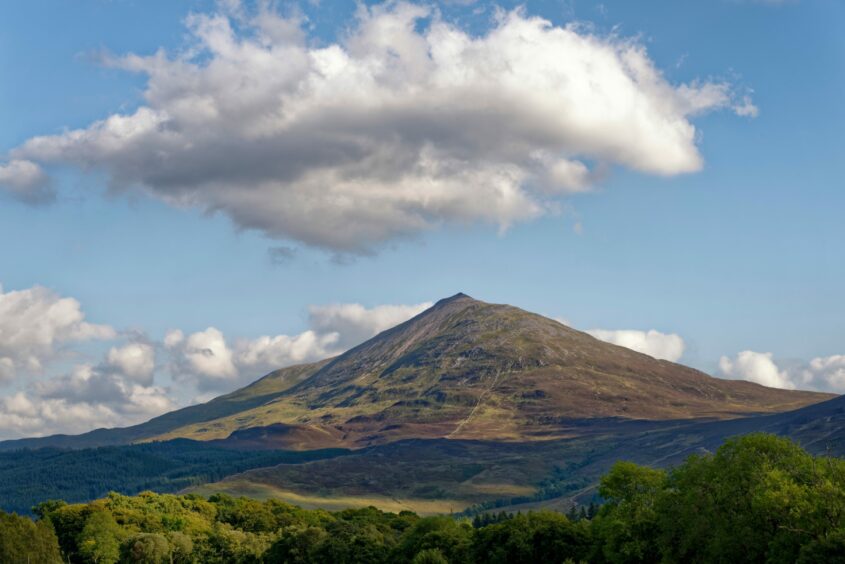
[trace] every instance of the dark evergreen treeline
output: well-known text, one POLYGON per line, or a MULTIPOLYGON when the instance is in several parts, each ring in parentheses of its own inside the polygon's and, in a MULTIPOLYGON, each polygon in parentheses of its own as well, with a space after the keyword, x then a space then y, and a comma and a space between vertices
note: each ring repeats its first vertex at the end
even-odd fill
POLYGON ((147 490, 162 492, 175 492, 193 485, 219 480, 229 475, 255 468, 287 463, 296 463, 342 455, 349 452, 343 449, 331 449, 303 452, 281 451, 242 451, 224 448, 197 441, 180 439, 172 441, 78 450, 52 449, 23 450, 0 453, 0 509, 27 515, 35 504, 46 499, 61 499, 71 502, 85 501, 102 497, 112 490, 132 494, 147 490))
POLYGON ((544 511, 513 515, 505 513, 478 515, 473 521, 445 516, 422 518, 410 512, 391 514, 372 508, 334 512, 302 509, 273 500, 267 502, 224 496, 202 497, 146 493, 133 497, 115 494, 87 504, 43 503, 36 508, 37 521, 10 515, 0 517, 0 562, 143 563, 391 563, 506 563, 519 564, 577 562, 620 563, 752 562, 787 563, 845 562, 845 460, 811 456, 789 440, 767 435, 751 435, 729 441, 713 455, 693 457, 669 472, 620 462, 600 481, 603 506, 576 512, 574 520, 562 514, 544 511))

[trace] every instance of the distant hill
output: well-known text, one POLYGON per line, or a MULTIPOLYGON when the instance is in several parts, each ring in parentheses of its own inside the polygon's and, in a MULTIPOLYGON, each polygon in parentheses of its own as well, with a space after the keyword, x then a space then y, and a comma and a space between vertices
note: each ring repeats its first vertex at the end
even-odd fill
POLYGON ((175 411, 134 427, 97 431, 77 436, 58 436, 0 443, 0 449, 44 446, 81 447, 184 438, 199 440, 227 440, 246 448, 273 447, 304 450, 329 447, 363 447, 412 438, 476 439, 490 441, 533 441, 575 437, 596 432, 610 421, 648 420, 729 419, 745 415, 788 411, 828 399, 830 394, 772 389, 748 382, 716 379, 696 370, 604 342, 544 317, 508 305, 488 304, 459 293, 442 301, 410 320, 384 332, 336 358, 276 371, 240 390, 203 404, 175 411))

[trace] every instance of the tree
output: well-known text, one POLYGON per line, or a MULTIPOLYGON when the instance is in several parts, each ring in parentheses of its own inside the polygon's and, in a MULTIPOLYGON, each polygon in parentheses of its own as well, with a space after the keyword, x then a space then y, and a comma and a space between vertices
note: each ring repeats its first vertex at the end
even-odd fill
POLYGON ((432 549, 426 549, 421 551, 415 556, 411 562, 411 564, 450 564, 449 562, 439 549, 434 548, 432 549))
POLYGON ((91 513, 86 520, 77 542, 80 554, 88 561, 98 564, 112 564, 118 561, 120 556, 120 542, 126 536, 109 511, 104 510, 91 513))
POLYGON ((87 518, 91 511, 88 507, 81 505, 74 505, 60 504, 53 510, 45 513, 46 519, 52 526, 58 539, 59 546, 64 560, 76 561, 80 559, 77 542, 87 518))
POLYGON ((395 553, 395 559, 410 561, 420 552, 431 549, 437 549, 452 564, 469 562, 473 530, 471 524, 464 522, 459 522, 447 516, 435 516, 420 519, 404 534, 395 553))
POLYGON ((0 511, 0 562, 7 564, 28 564, 32 563, 59 564, 61 560, 57 538, 52 530, 46 522, 42 521, 35 523, 30 519, 13 514, 8 514, 0 511))
POLYGON ((753 434, 726 441, 713 456, 693 457, 671 472, 665 493, 658 504, 665 557, 671 560, 698 561, 725 561, 796 562, 805 545, 816 544, 816 551, 839 542, 833 533, 845 525, 845 465, 844 461, 812 456, 791 441, 771 435, 753 434))
POLYGON ((569 557, 578 560, 586 557, 590 547, 588 522, 573 523, 563 515, 548 511, 540 511, 516 516, 500 523, 490 525, 476 531, 473 547, 473 557, 476 562, 483 562, 507 564, 532 564, 536 562, 561 562, 569 557))
POLYGON ((845 564, 845 528, 830 532, 830 533, 803 546, 800 552, 797 564, 813 564, 823 562, 826 564, 845 564))
POLYGON ((60 500, 46 500, 35 505, 32 509, 33 514, 37 516, 40 519, 44 519, 51 513, 67 505, 66 501, 60 500))
POLYGON ((275 532, 278 528, 276 518, 268 504, 243 497, 235 498, 221 494, 216 494, 208 499, 218 507, 218 520, 246 532, 275 532))
POLYGON ((657 497, 665 485, 666 475, 663 471, 640 466, 629 462, 617 462, 600 481, 599 492, 606 502, 592 521, 593 534, 597 544, 598 555, 612 563, 628 563, 655 562, 660 560, 660 548, 657 541, 659 529, 656 505, 657 497))
POLYGON ((174 564, 186 564, 192 561, 193 543, 190 537, 180 532, 172 532, 167 535, 170 548, 170 562, 174 564))
POLYGON ((372 522, 340 519, 326 526, 327 537, 320 543, 315 554, 318 562, 333 562, 339 564, 371 564, 386 563, 393 546, 394 540, 372 522))
POLYGON ((139 533, 127 539, 121 546, 121 561, 134 564, 162 564, 169 562, 170 552, 170 546, 165 536, 155 533, 139 533))
POLYGON ((291 526, 282 530, 278 539, 273 543, 264 556, 263 561, 268 564, 279 564, 283 563, 296 564, 309 564, 318 562, 317 555, 321 545, 328 538, 328 533, 322 527, 306 526, 291 526))

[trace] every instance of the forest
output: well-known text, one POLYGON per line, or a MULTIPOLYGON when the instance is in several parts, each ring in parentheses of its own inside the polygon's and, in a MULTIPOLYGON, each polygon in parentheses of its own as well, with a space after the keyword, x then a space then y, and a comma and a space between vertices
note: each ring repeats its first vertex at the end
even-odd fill
POLYGON ((420 517, 411 512, 387 513, 371 508, 339 511, 307 510, 274 500, 261 501, 218 495, 210 497, 145 492, 133 497, 115 493, 92 502, 72 504, 57 500, 41 502, 33 508, 34 518, 0 513, 0 562, 7 563, 283 563, 525 563, 754 562, 787 563, 845 562, 845 460, 811 455, 790 440, 760 433, 727 440, 715 453, 693 456, 669 471, 619 461, 602 479, 598 488, 600 506, 566 515, 544 510, 513 514, 488 512, 471 519, 453 516, 420 517))
POLYGON ((343 449, 328 449, 298 452, 294 451, 270 450, 247 451, 232 449, 192 440, 177 439, 171 441, 81 449, 77 450, 48 448, 0 452, 0 508, 20 514, 31 515, 34 504, 47 499, 61 499, 68 502, 83 501, 103 497, 111 491, 133 494, 148 490, 160 492, 176 492, 191 486, 221 479, 226 476, 250 469, 285 463, 299 463, 344 455, 351 451, 343 449))

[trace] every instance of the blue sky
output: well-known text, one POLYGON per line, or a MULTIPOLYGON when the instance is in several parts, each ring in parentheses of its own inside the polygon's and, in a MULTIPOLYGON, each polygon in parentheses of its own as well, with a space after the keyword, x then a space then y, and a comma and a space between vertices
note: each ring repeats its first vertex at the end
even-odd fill
MULTIPOLYGON (((74 146, 57 157, 42 150, 20 150, 30 138, 85 128, 112 115, 128 115, 147 105, 148 76, 105 61, 130 54, 151 55, 161 48, 172 61, 197 42, 185 20, 191 14, 224 14, 237 33, 247 37, 256 6, 234 9, 210 2, 54 1, 5 3, 0 11, 0 163, 26 157, 49 175, 55 201, 35 204, 0 189, 0 282, 5 293, 44 286, 57 296, 75 299, 88 322, 114 328, 117 337, 57 337, 36 351, 44 365, 36 370, 7 351, 11 369, 0 385, 7 413, 39 410, 38 402, 57 401, 70 410, 69 388, 80 390, 79 365, 100 377, 120 372, 107 350, 145 342, 155 354, 154 370, 135 381, 123 374, 121 402, 133 393, 152 396, 149 413, 213 394, 260 375, 262 363, 220 369, 215 385, 206 385, 185 349, 191 336, 214 326, 224 335, 230 350, 263 336, 343 333, 330 323, 352 322, 342 314, 314 313, 309 306, 361 303, 358 325, 333 345, 361 336, 404 314, 372 309, 385 304, 416 306, 462 291, 486 301, 509 303, 564 320, 580 329, 655 331, 684 339, 680 361, 724 377, 741 377, 776 385, 845 391, 845 308, 843 153, 845 81, 845 7, 840 1, 587 2, 443 3, 415 24, 420 33, 437 17, 471 38, 482 37, 497 25, 494 16, 522 6, 521 18, 543 17, 555 28, 578 22, 575 34, 596 37, 601 44, 636 43, 669 87, 723 85, 725 98, 679 117, 697 130, 688 148, 702 160, 697 170, 654 171, 663 161, 642 165, 616 153, 573 151, 591 173, 586 186, 574 179, 548 199, 541 188, 530 195, 549 204, 535 217, 494 215, 463 200, 422 212, 426 226, 410 229, 401 214, 367 223, 383 200, 361 199, 360 209, 343 208, 333 220, 323 216, 322 201, 274 224, 237 201, 240 184, 220 188, 213 199, 175 205, 167 186, 106 188, 116 171, 128 174, 125 154, 119 163, 74 146), (185 334, 179 345, 164 346, 165 333, 176 328, 185 334), (273 262, 271 248, 290 248, 292 257, 273 262), (337 220, 337 230, 312 226, 337 220), (306 219, 296 232, 288 225, 301 217, 306 219), (377 235, 360 235, 376 223, 377 235), (182 380, 178 370, 198 373, 182 380)), ((297 17, 310 50, 347 40, 356 30, 355 3, 324 1, 274 7, 283 17, 297 17)), ((148 413, 86 401, 92 426, 131 413, 148 413)), ((42 433, 53 429, 41 414, 9 434, 42 433)), ((469 159, 496 160, 484 147, 469 159)), ((193 61, 200 68, 217 55, 206 53, 193 61)), ((490 196, 461 185, 470 199, 490 196)), ((522 186, 542 182, 535 169, 522 186)), ((408 200, 416 202, 418 184, 410 184, 408 200)), ((311 351, 335 351, 329 342, 311 351)))

